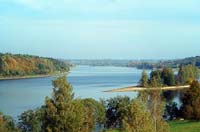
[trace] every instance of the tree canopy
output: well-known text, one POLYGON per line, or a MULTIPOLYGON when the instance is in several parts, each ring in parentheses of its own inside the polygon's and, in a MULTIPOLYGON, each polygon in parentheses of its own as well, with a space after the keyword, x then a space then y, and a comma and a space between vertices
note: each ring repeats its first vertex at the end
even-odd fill
POLYGON ((27 55, 16 54, 16 55, 6 53, 8 54, 1 54, 0 57, 0 77, 7 77, 11 76, 11 77, 15 76, 19 76, 38 75, 44 75, 53 73, 58 71, 60 72, 64 72, 69 71, 69 68, 70 64, 63 61, 51 58, 42 57, 27 55))

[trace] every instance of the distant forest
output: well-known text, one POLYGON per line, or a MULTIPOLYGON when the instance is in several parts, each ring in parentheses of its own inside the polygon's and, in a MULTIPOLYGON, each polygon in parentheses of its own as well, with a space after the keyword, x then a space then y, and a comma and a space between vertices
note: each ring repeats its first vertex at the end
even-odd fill
POLYGON ((70 64, 61 60, 50 58, 35 56, 30 55, 12 54, 7 53, 5 54, 0 53, 0 77, 13 77, 22 76, 41 75, 46 75, 51 74, 55 72, 64 72, 69 71, 70 64))
POLYGON ((140 61, 137 62, 133 61, 128 63, 128 66, 131 67, 135 67, 139 69, 148 69, 161 68, 165 67, 176 68, 180 68, 178 67, 183 66, 191 64, 199 68, 200 68, 200 56, 195 56, 197 57, 190 57, 182 59, 168 60, 166 62, 166 60, 154 62, 150 62, 140 61))
POLYGON ((110 59, 98 60, 69 60, 73 63, 78 65, 82 65, 99 66, 117 66, 130 67, 134 67, 140 69, 160 69, 166 67, 175 68, 179 68, 180 66, 184 66, 190 64, 191 64, 199 68, 200 68, 200 56, 195 56, 197 57, 190 57, 182 59, 168 60, 114 60, 110 59))

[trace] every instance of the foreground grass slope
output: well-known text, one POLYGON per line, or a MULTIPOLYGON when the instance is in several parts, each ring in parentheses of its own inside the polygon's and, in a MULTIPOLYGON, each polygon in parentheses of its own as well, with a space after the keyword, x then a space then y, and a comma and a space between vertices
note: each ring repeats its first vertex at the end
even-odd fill
POLYGON ((171 132, 200 132, 200 122, 186 121, 173 121, 169 122, 171 132))
MULTIPOLYGON (((170 126, 170 132, 200 132, 200 120, 199 122, 191 121, 172 121, 168 122, 170 126)), ((108 130, 105 132, 122 132, 124 131, 118 130, 108 130)))

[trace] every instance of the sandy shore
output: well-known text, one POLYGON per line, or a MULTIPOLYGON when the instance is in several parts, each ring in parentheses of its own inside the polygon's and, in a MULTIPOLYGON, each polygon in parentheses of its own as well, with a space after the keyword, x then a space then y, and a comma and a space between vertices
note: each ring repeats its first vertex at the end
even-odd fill
POLYGON ((115 89, 104 91, 105 92, 133 92, 137 91, 150 90, 178 90, 185 89, 190 87, 190 85, 187 85, 183 86, 173 86, 167 87, 153 88, 147 88, 143 87, 133 86, 122 88, 115 89))

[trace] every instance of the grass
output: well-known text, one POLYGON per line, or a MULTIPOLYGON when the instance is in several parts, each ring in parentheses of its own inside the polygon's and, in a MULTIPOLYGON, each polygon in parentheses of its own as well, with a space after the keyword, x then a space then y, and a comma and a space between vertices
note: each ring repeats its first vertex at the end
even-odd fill
POLYGON ((121 132, 118 130, 108 130, 105 132, 121 132))
MULTIPOLYGON (((190 121, 171 121, 169 122, 168 122, 170 126, 170 132, 200 132, 200 122, 190 121)), ((105 132, 120 132, 122 131, 116 130, 108 130, 105 132)))
POLYGON ((171 121, 170 123, 169 121, 170 128, 170 132, 200 132, 200 122, 188 121, 171 121))

